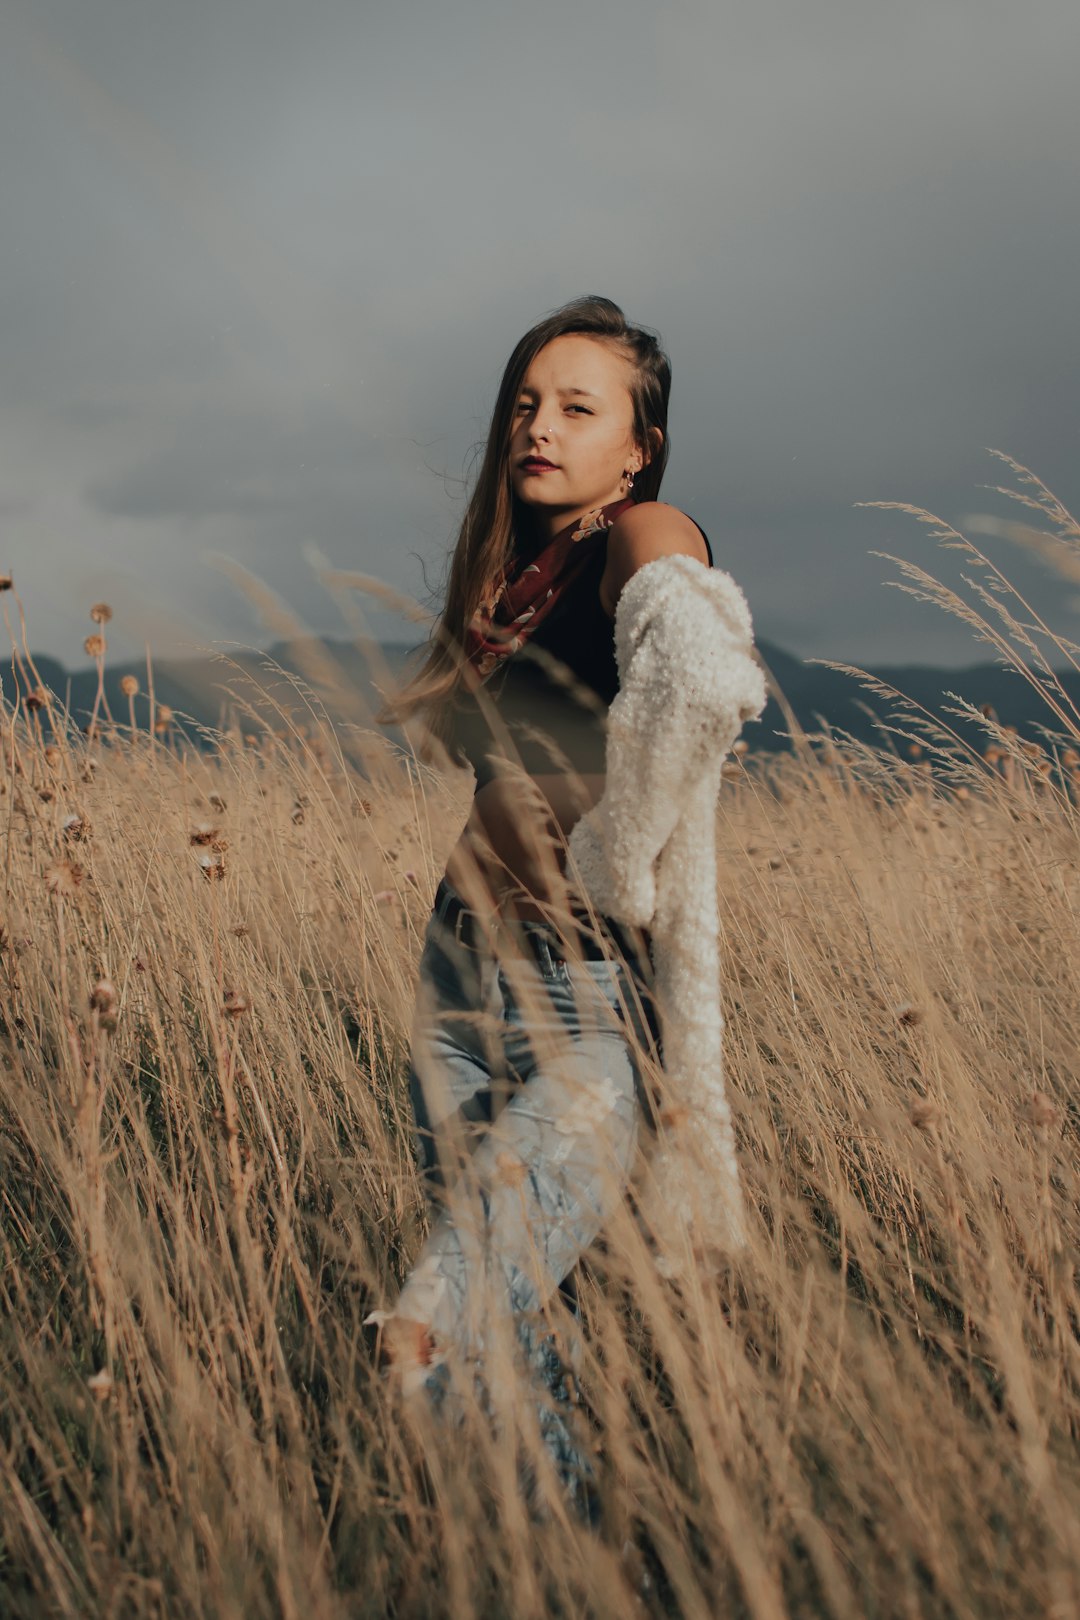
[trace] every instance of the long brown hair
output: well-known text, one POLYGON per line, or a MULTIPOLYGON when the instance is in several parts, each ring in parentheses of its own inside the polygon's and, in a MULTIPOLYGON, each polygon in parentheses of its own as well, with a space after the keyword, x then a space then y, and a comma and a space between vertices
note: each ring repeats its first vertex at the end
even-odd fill
POLYGON ((462 652, 466 628, 494 582, 515 556, 516 537, 521 531, 522 504, 514 494, 509 467, 509 447, 515 409, 525 373, 534 357, 556 336, 584 332, 608 343, 632 363, 633 436, 647 459, 635 479, 631 498, 637 502, 657 499, 669 453, 667 422, 671 377, 670 361, 655 334, 628 323, 622 309, 609 299, 591 294, 567 303, 538 322, 520 339, 507 362, 496 400, 480 470, 451 555, 443 605, 426 642, 413 652, 423 658, 420 666, 385 702, 375 719, 380 724, 396 724, 422 710, 429 736, 445 741, 449 734, 451 705, 462 684, 475 685, 474 673, 464 662, 462 652))

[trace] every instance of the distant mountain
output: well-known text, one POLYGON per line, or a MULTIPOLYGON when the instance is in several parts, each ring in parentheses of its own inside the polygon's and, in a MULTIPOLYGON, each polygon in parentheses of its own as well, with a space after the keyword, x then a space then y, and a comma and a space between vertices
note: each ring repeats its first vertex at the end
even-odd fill
MULTIPOLYGON (((155 701, 169 706, 197 741, 199 727, 261 730, 252 708, 274 729, 284 724, 275 704, 304 723, 310 714, 287 670, 316 692, 332 716, 367 725, 380 698, 372 682, 392 682, 409 655, 409 644, 381 644, 373 653, 385 666, 373 670, 363 651, 352 642, 317 639, 276 643, 264 652, 160 662, 153 669, 155 701)), ((1048 706, 1021 675, 996 663, 981 663, 957 670, 915 665, 880 667, 870 673, 881 683, 893 687, 972 743, 983 745, 986 735, 975 723, 948 713, 954 693, 976 705, 991 704, 999 720, 1038 740, 1038 726, 1060 729, 1048 706)), ((799 727, 817 733, 826 725, 867 742, 904 747, 881 729, 872 717, 904 725, 904 712, 895 701, 874 693, 852 676, 799 660, 775 644, 762 640, 758 650, 799 727)), ((34 656, 41 679, 83 725, 89 719, 98 687, 94 669, 69 672, 52 657, 34 656)), ((106 668, 105 699, 115 719, 127 724, 130 704, 119 685, 124 675, 135 675, 140 689, 134 700, 136 724, 149 724, 146 667, 132 663, 106 668)), ((761 719, 745 727, 744 737, 753 749, 780 750, 789 746, 790 729, 781 704, 772 696, 761 719)), ((1072 702, 1080 711, 1080 676, 1070 671, 1056 677, 1072 702)), ((3 695, 10 703, 15 692, 13 670, 6 666, 0 673, 3 695)))

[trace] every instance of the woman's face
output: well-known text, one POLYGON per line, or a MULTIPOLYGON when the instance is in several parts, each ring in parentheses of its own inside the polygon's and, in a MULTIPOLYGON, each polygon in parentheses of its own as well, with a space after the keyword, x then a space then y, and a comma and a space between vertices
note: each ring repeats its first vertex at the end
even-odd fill
POLYGON ((624 470, 639 472, 644 458, 633 440, 633 409, 630 391, 632 365, 608 344, 583 334, 565 334, 551 340, 530 362, 515 406, 510 439, 510 472, 515 495, 534 510, 540 528, 552 535, 572 519, 627 495, 624 470), (547 471, 524 466, 527 457, 540 457, 552 465, 547 471))

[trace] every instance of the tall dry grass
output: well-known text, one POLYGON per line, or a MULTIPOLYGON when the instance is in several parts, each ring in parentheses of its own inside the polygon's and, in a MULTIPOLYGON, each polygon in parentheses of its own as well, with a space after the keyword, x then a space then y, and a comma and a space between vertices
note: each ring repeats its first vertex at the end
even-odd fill
MULTIPOLYGON (((4 837, 0 1131, 3 1266, 0 1320, 0 1608, 14 1616, 614 1615, 1067 1616, 1080 1612, 1080 1380, 1076 1054, 1080 1043, 1080 897, 1077 717, 1054 695, 1056 744, 1022 741, 987 717, 983 754, 903 706, 880 751, 834 735, 730 766, 720 816, 727 1066, 754 1229, 749 1253, 718 1283, 664 1281, 621 1221, 583 1266, 584 1391, 600 1476, 604 1522, 592 1533, 565 1516, 530 1525, 484 1437, 425 1454, 374 1364, 365 1314, 395 1292, 424 1236, 403 1079, 417 957, 434 887, 466 811, 471 783, 439 776, 368 731, 330 728, 313 700, 304 728, 253 714, 202 752, 186 744, 176 719, 97 715, 87 737, 41 692, 15 633, 22 702, 3 713, 0 819, 4 837)), ((947 608, 946 593, 924 574, 916 587, 947 608)))

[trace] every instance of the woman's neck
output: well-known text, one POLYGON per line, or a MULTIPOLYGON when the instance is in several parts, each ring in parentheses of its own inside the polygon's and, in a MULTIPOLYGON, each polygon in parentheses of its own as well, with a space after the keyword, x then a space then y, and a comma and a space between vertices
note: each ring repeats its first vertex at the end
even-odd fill
POLYGON ((521 519, 516 527, 518 552, 533 555, 567 528, 580 526, 588 519, 597 515, 607 506, 614 505, 626 497, 617 495, 610 500, 557 513, 544 508, 524 508, 521 519))

